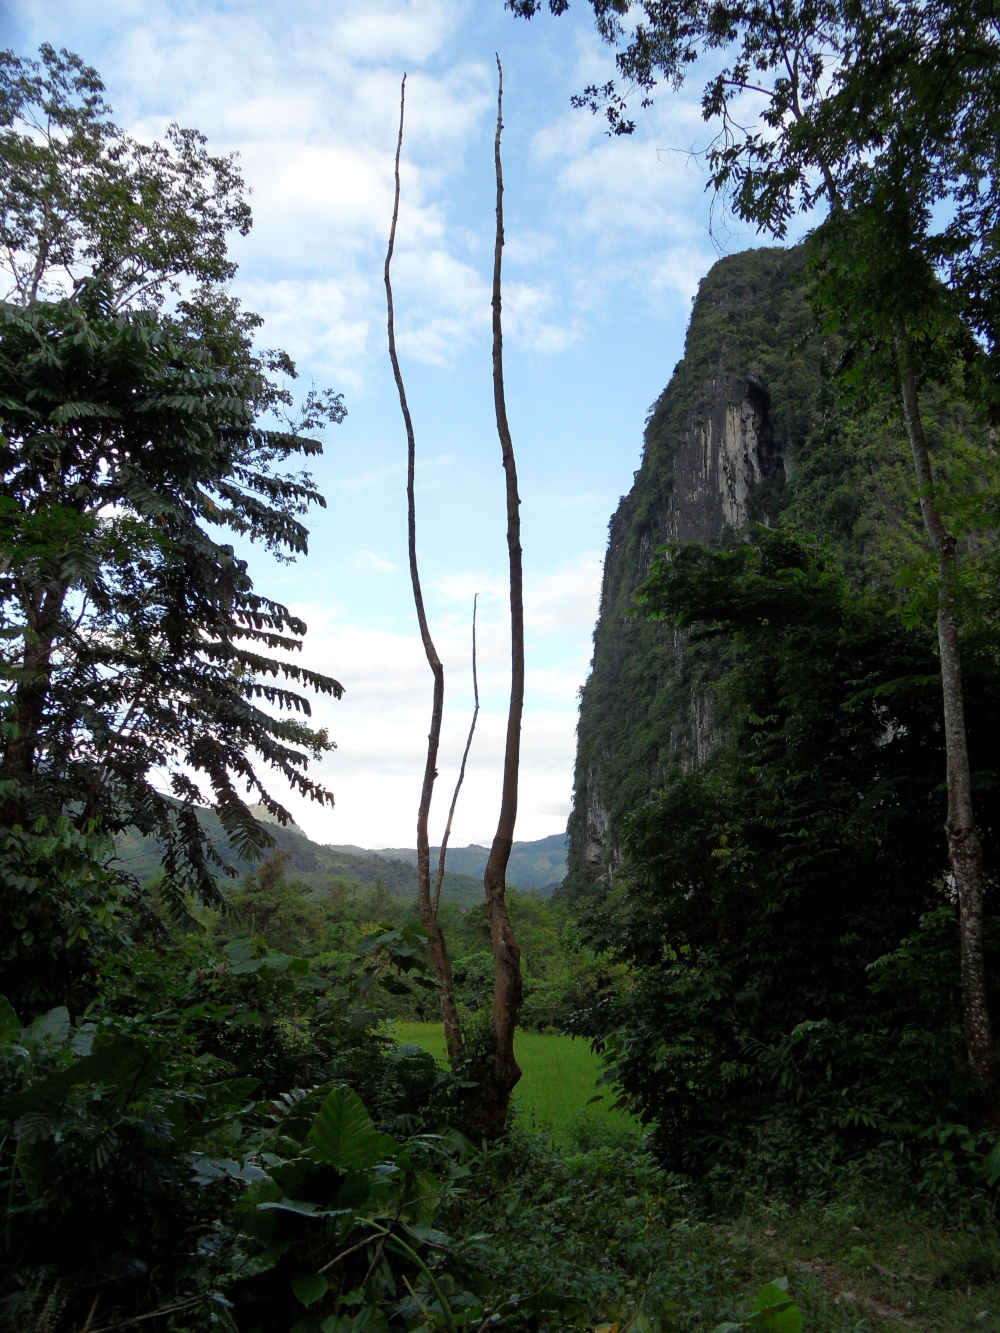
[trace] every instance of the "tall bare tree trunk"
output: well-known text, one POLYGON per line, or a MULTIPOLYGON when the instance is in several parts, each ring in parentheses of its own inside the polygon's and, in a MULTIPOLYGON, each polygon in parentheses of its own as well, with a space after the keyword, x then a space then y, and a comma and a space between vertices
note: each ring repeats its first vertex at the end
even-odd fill
POLYGON ((500 817, 483 878, 494 963, 494 996, 492 1013, 495 1041, 494 1058, 495 1094, 485 1111, 483 1128, 492 1138, 503 1132, 511 1093, 522 1073, 514 1056, 514 1034, 522 995, 520 953, 511 924, 505 896, 505 875, 511 851, 517 810, 520 738, 524 687, 524 654, 522 560, 516 467, 505 404, 502 352, 501 302, 501 261, 503 242, 502 173, 500 149, 502 126, 502 67, 497 56, 498 80, 497 118, 495 139, 496 223, 492 300, 493 338, 493 378, 496 421, 506 482, 507 535, 511 625, 511 690, 506 739, 500 817))
MULTIPOLYGON (((483 1071, 476 1113, 477 1127, 493 1139, 505 1130, 511 1092, 521 1074, 514 1055, 513 1041, 521 998, 520 953, 507 910, 505 877, 512 846, 517 807, 520 737, 524 687, 524 649, 522 567, 516 467, 505 405, 502 353, 501 302, 501 261, 503 242, 501 142, 502 122, 502 67, 497 57, 498 90, 495 144, 496 222, 492 302, 493 320, 493 378, 496 421, 505 474, 511 622, 511 690, 506 740, 500 816, 484 874, 485 902, 494 960, 493 1068, 483 1071)), ((431 723, 417 825, 418 902, 421 920, 430 938, 430 951, 438 982, 449 1059, 455 1064, 464 1054, 455 1001, 451 964, 437 916, 448 839, 455 805, 464 774, 479 707, 476 668, 475 603, 473 614, 473 674, 475 709, 449 814, 435 884, 431 890, 428 818, 437 762, 443 706, 444 672, 431 637, 424 608, 416 552, 414 480, 415 462, 414 432, 396 351, 390 269, 398 218, 406 75, 401 84, 399 131, 396 150, 394 207, 384 270, 389 351, 408 440, 408 527, 410 575, 421 638, 434 681, 431 723)))
POLYGON ((920 410, 918 385, 908 334, 899 321, 894 338, 903 409, 919 492, 924 527, 938 558, 939 583, 937 623, 943 708, 948 802, 946 833, 951 869, 958 898, 963 1016, 969 1063, 976 1078, 986 1090, 995 1091, 996 1072, 985 973, 983 934, 983 853, 973 810, 971 774, 967 742, 956 607, 957 573, 956 541, 944 524, 936 503, 933 476, 920 410))
POLYGON ((407 490, 409 567, 414 601, 422 643, 433 678, 432 712, 417 821, 418 908, 421 922, 429 936, 429 949, 437 980, 447 1053, 451 1062, 459 1061, 464 1053, 455 997, 453 974, 444 934, 437 918, 436 893, 432 898, 428 828, 429 813, 437 767, 437 760, 443 711, 444 671, 430 633, 424 606, 417 562, 414 483, 415 473, 415 437, 395 345, 393 303, 390 273, 398 216, 400 192, 400 159, 402 147, 406 77, 404 73, 401 85, 399 128, 395 160, 395 184, 394 207, 384 270, 387 305, 387 327, 389 352, 406 431, 408 450, 407 490))

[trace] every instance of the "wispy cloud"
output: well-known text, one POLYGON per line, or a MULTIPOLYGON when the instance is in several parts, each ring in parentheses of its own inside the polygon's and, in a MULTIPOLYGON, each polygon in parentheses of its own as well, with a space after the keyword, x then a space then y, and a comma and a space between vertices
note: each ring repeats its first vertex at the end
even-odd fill
MULTIPOLYGON (((324 841, 352 841, 371 846, 411 842, 430 713, 431 678, 415 626, 407 624, 395 630, 377 630, 346 621, 320 605, 299 603, 292 608, 309 623, 304 663, 335 674, 347 688, 342 701, 314 700, 313 722, 328 727, 339 748, 323 761, 316 775, 333 790, 338 803, 333 815, 290 795, 288 801, 297 823, 312 836, 324 841)), ((525 722, 522 744, 522 821, 517 836, 542 837, 568 816, 575 734, 575 691, 582 680, 579 664, 531 668, 527 679, 533 707, 525 722)), ((497 816, 506 727, 506 690, 509 685, 509 645, 505 635, 489 633, 480 641, 482 710, 454 835, 459 843, 491 838, 497 816)), ((446 710, 441 749, 435 815, 441 815, 461 756, 472 706, 469 667, 469 626, 467 620, 436 633, 437 647, 446 662, 446 710)))
POLYGON ((356 559, 359 564, 378 573, 394 573, 398 571, 398 564, 376 552, 365 549, 358 550, 356 559))

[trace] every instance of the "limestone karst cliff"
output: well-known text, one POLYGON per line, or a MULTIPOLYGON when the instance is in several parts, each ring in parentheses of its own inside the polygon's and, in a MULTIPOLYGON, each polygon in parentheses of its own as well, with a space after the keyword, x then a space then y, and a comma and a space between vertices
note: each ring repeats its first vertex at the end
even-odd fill
MULTIPOLYGON (((910 460, 894 392, 877 401, 847 398, 831 372, 840 350, 818 333, 804 294, 804 250, 758 249, 721 259, 701 282, 694 304, 682 359, 648 415, 640 465, 611 522, 591 673, 582 693, 570 836, 567 896, 585 893, 613 873, 619 855, 623 822, 676 764, 686 769, 704 762, 721 738, 710 686, 718 656, 668 624, 638 617, 633 599, 658 549, 671 540, 719 545, 735 541, 750 522, 789 523, 833 547, 853 580, 886 584, 923 543, 910 460)), ((989 444, 989 428, 946 377, 928 389, 926 423, 939 470, 970 441, 989 444)))
POLYGON ((573 808, 570 820, 570 888, 603 876, 617 858, 621 821, 672 763, 695 765, 711 752, 717 735, 710 694, 702 684, 712 665, 674 629, 635 618, 632 598, 658 548, 668 541, 727 542, 751 520, 767 520, 783 504, 785 491, 815 421, 822 386, 821 357, 800 285, 804 259, 798 250, 758 249, 720 260, 701 283, 693 308, 683 359, 647 417, 641 465, 611 521, 591 675, 582 694, 573 808))

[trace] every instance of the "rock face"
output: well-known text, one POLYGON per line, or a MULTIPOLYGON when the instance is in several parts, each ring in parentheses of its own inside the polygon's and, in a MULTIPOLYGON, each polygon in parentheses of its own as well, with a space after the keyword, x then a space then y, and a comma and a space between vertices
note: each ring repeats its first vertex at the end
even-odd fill
POLYGON ((670 765, 689 766, 703 762, 719 741, 708 685, 712 663, 675 628, 635 617, 633 599, 658 549, 667 541, 727 542, 751 521, 766 521, 781 499, 787 475, 807 431, 819 381, 816 350, 805 346, 810 323, 798 282, 804 261, 798 251, 756 250, 721 260, 703 280, 693 308, 684 357, 647 418, 642 463, 611 521, 591 675, 582 694, 566 892, 572 896, 612 873, 618 858, 622 819, 647 795, 670 765))
POLYGON ((664 527, 669 539, 710 543, 720 541, 726 529, 738 529, 748 523, 750 496, 759 484, 783 471, 783 456, 774 448, 768 410, 768 396, 764 387, 752 379, 731 375, 710 381, 705 387, 711 406, 705 415, 692 410, 688 426, 673 457, 674 492, 664 517, 664 527))

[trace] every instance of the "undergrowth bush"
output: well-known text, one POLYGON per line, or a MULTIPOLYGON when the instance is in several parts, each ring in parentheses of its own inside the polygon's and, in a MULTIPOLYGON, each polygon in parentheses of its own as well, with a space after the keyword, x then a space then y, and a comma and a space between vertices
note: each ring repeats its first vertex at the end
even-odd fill
POLYGON ((446 1128, 458 1105, 454 1079, 417 1048, 399 1048, 373 1030, 372 971, 365 959, 348 975, 317 974, 306 963, 253 940, 238 940, 214 956, 192 941, 168 955, 138 950, 106 968, 102 997, 76 1020, 61 1006, 23 1027, 9 1003, 0 1003, 0 1119, 10 1128, 0 1142, 0 1186, 9 1206, 2 1242, 4 1269, 15 1276, 0 1305, 5 1328, 82 1328, 100 1308, 100 1325, 148 1317, 157 1310, 182 1320, 175 1328, 319 1329, 302 1318, 320 1299, 325 1317, 363 1305, 396 1312, 391 1327, 407 1328, 420 1320, 409 1306, 426 1287, 431 1304, 447 1300, 426 1258, 438 1242, 425 1234, 451 1171, 468 1149, 446 1128), (338 1272, 318 1282, 323 1262, 338 1272), (346 1247, 343 1264, 330 1263, 346 1247))

